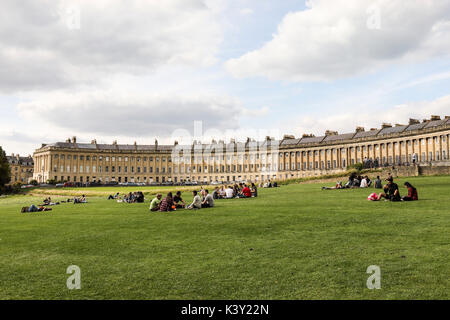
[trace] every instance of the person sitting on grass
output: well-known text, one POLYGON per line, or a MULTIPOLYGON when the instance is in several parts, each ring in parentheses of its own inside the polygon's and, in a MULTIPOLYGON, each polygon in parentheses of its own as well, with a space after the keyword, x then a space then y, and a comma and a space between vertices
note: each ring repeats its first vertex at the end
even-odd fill
POLYGON ((219 190, 219 198, 222 199, 226 198, 225 186, 222 185, 220 189, 219 190))
POLYGON ((400 199, 403 201, 413 201, 418 200, 418 196, 417 189, 410 184, 409 182, 405 182, 404 185, 408 190, 408 196, 405 196, 400 199))
POLYGON ((363 177, 361 180, 360 184, 360 188, 367 188, 368 186, 367 180, 366 177, 363 177))
POLYGON ((394 201, 400 201, 401 199, 399 189, 397 184, 393 182, 393 179, 391 175, 387 180, 388 180, 388 184, 384 187, 384 193, 380 193, 377 200, 381 200, 379 199, 384 198, 387 200, 394 201))
POLYGON ((252 194, 250 188, 246 185, 244 185, 242 191, 242 197, 247 198, 251 198, 252 196, 252 194))
POLYGON ((87 200, 85 195, 80 196, 82 197, 75 197, 74 200, 74 204, 81 203, 87 203, 87 200))
POLYGON ((212 196, 214 200, 220 199, 219 188, 217 187, 216 186, 213 192, 212 191, 212 196))
POLYGON ((144 194, 140 191, 138 193, 137 191, 136 202, 139 203, 144 203, 145 199, 145 198, 144 194))
POLYGON ((203 190, 202 191, 203 199, 201 205, 202 208, 209 208, 214 207, 214 200, 212 196, 207 189, 203 190))
POLYGON ((224 196, 228 199, 234 198, 234 190, 230 187, 232 186, 228 186, 227 189, 225 189, 226 196, 224 196))
POLYGON ((253 197, 257 197, 258 195, 258 190, 255 184, 253 183, 252 182, 251 192, 253 197))
POLYGON ((179 191, 177 191, 177 192, 173 199, 174 204, 177 209, 184 209, 186 207, 186 203, 185 202, 182 198, 181 196, 181 192, 179 191))
POLYGON ((202 205, 202 203, 201 199, 196 190, 195 190, 191 193, 193 193, 193 202, 186 208, 189 209, 201 209, 202 205))
POLYGON ((240 196, 241 192, 241 190, 237 184, 234 184, 233 189, 233 193, 235 197, 236 197, 240 196))
POLYGON ((368 187, 370 187, 372 183, 372 182, 368 176, 366 175, 365 177, 367 184, 368 187))
POLYGON ((155 198, 151 201, 150 207, 150 211, 156 212, 154 211, 159 211, 160 207, 161 200, 162 196, 162 194, 158 193, 155 198))
POLYGON ((377 189, 382 189, 382 182, 379 176, 378 175, 374 183, 374 187, 377 189))
POLYGON ((166 212, 173 211, 173 205, 174 205, 172 192, 169 192, 167 196, 162 201, 160 205, 159 211, 162 212, 166 212))

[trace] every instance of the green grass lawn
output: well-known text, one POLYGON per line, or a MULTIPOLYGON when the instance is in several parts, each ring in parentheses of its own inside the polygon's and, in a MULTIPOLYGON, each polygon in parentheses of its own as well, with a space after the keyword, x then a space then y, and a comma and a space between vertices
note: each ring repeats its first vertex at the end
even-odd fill
MULTIPOLYGON (((20 214, 20 208, 31 203, 38 204, 43 197, 25 195, 0 198, 0 299, 450 299, 450 176, 407 178, 419 191, 420 202, 367 202, 367 196, 374 190, 321 190, 321 184, 290 185, 275 189, 260 189, 260 198, 216 201, 216 208, 170 213, 149 213, 149 198, 145 204, 125 204, 108 201, 103 197, 91 197, 86 205, 63 204, 54 207, 52 212, 20 214), (68 290, 66 269, 70 264, 81 267, 82 290, 68 290), (377 264, 381 269, 381 290, 368 290, 366 268, 377 264)), ((401 186, 405 180, 400 178, 397 182, 401 186)))

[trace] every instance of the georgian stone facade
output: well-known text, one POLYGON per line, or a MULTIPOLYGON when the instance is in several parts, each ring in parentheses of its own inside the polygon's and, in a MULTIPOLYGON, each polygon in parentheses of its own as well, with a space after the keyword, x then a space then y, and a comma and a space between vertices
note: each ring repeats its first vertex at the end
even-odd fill
POLYGON ((26 157, 22 157, 19 155, 12 154, 11 156, 7 156, 10 168, 11 175, 11 179, 10 183, 11 185, 17 183, 25 184, 29 183, 32 179, 33 175, 34 164, 33 159, 31 156, 26 157))
POLYGON ((267 137, 265 141, 258 142, 248 139, 245 143, 232 141, 228 143, 214 141, 210 144, 195 143, 189 146, 171 145, 158 145, 157 141, 152 145, 120 145, 115 142, 111 145, 99 144, 94 140, 90 143, 77 143, 76 138, 70 139, 63 143, 43 144, 34 154, 34 178, 41 183, 53 178, 58 181, 83 182, 130 182, 155 183, 192 181, 203 182, 254 181, 279 180, 335 173, 343 171, 350 165, 369 159, 381 165, 405 165, 414 163, 440 161, 449 159, 450 118, 433 116, 430 120, 421 121, 410 119, 409 125, 397 125, 383 124, 382 128, 366 131, 359 126, 354 133, 340 134, 328 130, 324 136, 305 135, 301 138, 286 136, 280 141, 267 137))

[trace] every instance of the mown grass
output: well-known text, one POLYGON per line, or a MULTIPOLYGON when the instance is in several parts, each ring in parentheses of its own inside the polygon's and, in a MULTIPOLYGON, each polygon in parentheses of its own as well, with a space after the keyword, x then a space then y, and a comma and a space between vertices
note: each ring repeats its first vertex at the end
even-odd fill
POLYGON ((274 189, 260 189, 260 198, 217 201, 217 208, 170 213, 149 213, 147 199, 145 204, 125 204, 108 201, 103 197, 91 197, 86 205, 60 204, 50 212, 21 214, 20 208, 43 199, 32 196, 14 196, 0 199, 0 299, 449 299, 449 284, 450 176, 408 178, 419 190, 420 201, 407 203, 370 202, 365 199, 372 190, 353 190, 321 191, 321 184, 289 185, 274 189), (81 267, 82 290, 68 290, 66 269, 70 264, 81 267), (368 265, 378 265, 381 269, 381 290, 369 290, 366 286, 368 265))

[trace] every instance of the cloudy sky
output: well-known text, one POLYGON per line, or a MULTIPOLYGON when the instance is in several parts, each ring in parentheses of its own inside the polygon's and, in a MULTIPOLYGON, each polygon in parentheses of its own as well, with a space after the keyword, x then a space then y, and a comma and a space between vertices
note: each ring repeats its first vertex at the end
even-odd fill
POLYGON ((31 154, 42 143, 61 141, 76 135, 80 141, 134 143, 152 144, 156 136, 161 143, 171 143, 178 133, 193 133, 194 121, 201 121, 206 138, 255 137, 310 133, 322 135, 327 128, 345 133, 354 131, 356 126, 379 127, 381 122, 406 123, 410 117, 424 119, 433 114, 450 115, 450 0, 163 0, 98 0, 94 1, 2 0, 0 15, 0 145, 9 153, 31 154))

